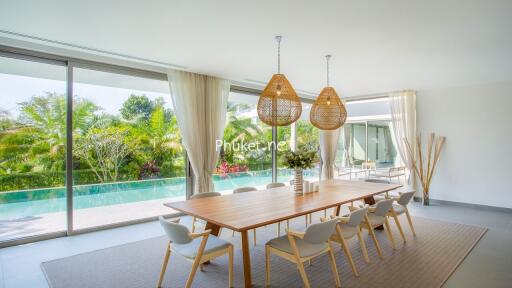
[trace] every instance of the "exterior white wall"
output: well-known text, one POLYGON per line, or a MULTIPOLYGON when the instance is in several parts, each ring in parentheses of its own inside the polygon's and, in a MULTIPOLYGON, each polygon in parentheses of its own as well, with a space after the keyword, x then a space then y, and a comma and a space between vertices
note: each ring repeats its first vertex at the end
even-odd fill
POLYGON ((436 199, 501 207, 512 208, 512 81, 486 85, 418 91, 417 105, 418 129, 422 133, 425 144, 427 134, 433 132, 447 137, 437 170, 432 181, 431 190, 431 198, 436 199))
POLYGON ((348 102, 345 104, 348 114, 348 121, 359 120, 365 119, 366 120, 377 117, 378 118, 390 118, 390 111, 389 102, 386 97, 379 99, 368 100, 348 102))

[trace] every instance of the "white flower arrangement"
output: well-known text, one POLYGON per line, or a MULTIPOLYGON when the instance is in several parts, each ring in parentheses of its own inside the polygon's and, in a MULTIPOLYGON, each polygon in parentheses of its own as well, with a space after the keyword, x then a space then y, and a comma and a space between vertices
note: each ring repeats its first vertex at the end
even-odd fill
POLYGON ((296 151, 286 151, 282 158, 282 162, 287 168, 292 169, 309 169, 314 167, 314 162, 316 158, 316 151, 302 150, 296 151))

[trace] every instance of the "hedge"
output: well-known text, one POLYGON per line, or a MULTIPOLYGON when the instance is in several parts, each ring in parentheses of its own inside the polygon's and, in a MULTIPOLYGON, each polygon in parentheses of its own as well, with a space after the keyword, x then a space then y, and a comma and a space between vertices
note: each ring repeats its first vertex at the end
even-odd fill
MULTIPOLYGON (((53 172, 49 171, 43 172, 33 172, 13 174, 8 174, 0 175, 0 191, 10 191, 57 187, 61 187, 65 186, 66 171, 53 172)), ((96 184, 99 183, 98 179, 94 172, 88 169, 89 170, 73 170, 73 179, 74 185, 96 184)), ((120 171, 117 181, 121 182, 124 181, 133 181, 138 180, 138 173, 130 173, 133 171, 120 171)), ((167 173, 162 173, 161 177, 169 178, 183 176, 185 172, 184 171, 164 171, 167 173)))

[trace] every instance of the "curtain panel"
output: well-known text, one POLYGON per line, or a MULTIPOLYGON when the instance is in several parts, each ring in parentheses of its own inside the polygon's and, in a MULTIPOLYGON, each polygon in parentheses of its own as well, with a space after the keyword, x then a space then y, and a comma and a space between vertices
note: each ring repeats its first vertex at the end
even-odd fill
POLYGON ((335 161, 337 148, 340 132, 340 128, 334 130, 320 130, 320 152, 322 160, 321 179, 323 180, 334 179, 335 161))
POLYGON ((344 137, 343 138, 344 144, 345 164, 346 167, 353 167, 353 159, 351 154, 352 152, 351 148, 352 142, 351 144, 352 139, 351 130, 349 126, 345 124, 343 127, 343 132, 344 137))
POLYGON ((398 152, 408 171, 408 183, 411 184, 410 182, 413 166, 413 162, 407 151, 406 145, 404 139, 408 140, 413 150, 412 152, 415 153, 416 141, 416 95, 415 91, 409 90, 389 94, 389 99, 391 114, 391 120, 393 127, 393 132, 398 152))
POLYGON ((227 109, 227 104, 230 88, 230 81, 212 76, 197 74, 183 71, 169 70, 168 75, 172 101, 177 121, 182 137, 182 143, 187 152, 188 159, 194 173, 194 194, 206 192, 214 191, 212 176, 219 154, 216 150, 216 140, 222 140, 226 117, 227 109))

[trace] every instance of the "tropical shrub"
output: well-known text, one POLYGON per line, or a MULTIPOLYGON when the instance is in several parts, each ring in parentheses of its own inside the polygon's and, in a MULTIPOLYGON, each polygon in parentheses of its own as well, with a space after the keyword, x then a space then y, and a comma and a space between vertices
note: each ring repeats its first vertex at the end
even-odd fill
POLYGON ((240 164, 232 164, 230 165, 227 161, 223 161, 219 166, 217 166, 215 173, 218 174, 223 175, 231 173, 237 173, 246 172, 248 171, 248 167, 246 165, 240 164))

